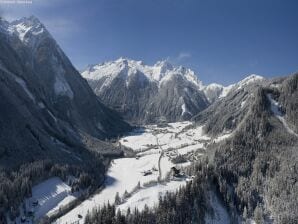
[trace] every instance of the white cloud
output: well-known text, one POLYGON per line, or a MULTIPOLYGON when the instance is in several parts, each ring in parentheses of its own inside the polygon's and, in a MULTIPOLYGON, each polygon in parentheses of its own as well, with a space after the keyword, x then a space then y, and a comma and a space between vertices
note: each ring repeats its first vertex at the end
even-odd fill
POLYGON ((187 52, 181 52, 177 55, 172 57, 168 57, 165 59, 174 64, 181 65, 179 64, 184 64, 188 62, 188 58, 189 60, 192 56, 191 53, 187 52))
POLYGON ((179 61, 184 60, 188 58, 191 58, 192 57, 191 53, 187 52, 180 52, 176 59, 179 61))

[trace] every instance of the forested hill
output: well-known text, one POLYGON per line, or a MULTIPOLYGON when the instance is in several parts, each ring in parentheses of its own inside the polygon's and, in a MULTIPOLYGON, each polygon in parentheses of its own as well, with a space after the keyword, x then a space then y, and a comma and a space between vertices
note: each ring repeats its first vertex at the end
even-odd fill
POLYGON ((258 87, 253 93, 253 100, 249 106, 245 116, 238 122, 238 126, 233 129, 233 136, 220 145, 215 145, 213 150, 215 151, 213 161, 218 178, 220 191, 223 196, 228 207, 236 214, 242 214, 243 217, 253 217, 258 223, 262 223, 261 219, 273 219, 275 223, 295 223, 298 219, 298 203, 297 199, 298 193, 298 163, 298 137, 297 133, 298 103, 298 73, 285 78, 277 79, 261 87, 258 87))

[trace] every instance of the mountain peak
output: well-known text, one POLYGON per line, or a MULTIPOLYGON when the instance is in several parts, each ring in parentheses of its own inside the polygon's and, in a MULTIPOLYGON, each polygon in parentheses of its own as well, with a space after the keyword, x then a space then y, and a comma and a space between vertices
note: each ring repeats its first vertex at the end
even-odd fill
POLYGON ((118 58, 115 62, 117 63, 121 63, 128 64, 128 61, 130 61, 130 59, 123 57, 118 58))
POLYGON ((41 37, 46 35, 46 36, 50 35, 43 24, 42 24, 38 18, 34 16, 29 16, 31 17, 24 17, 20 19, 13 21, 8 25, 8 29, 10 34, 15 34, 20 40, 26 44, 30 44, 33 45, 37 43, 37 39, 41 37))
POLYGON ((238 84, 238 89, 239 89, 249 84, 254 83, 258 81, 262 81, 266 79, 265 78, 261 76, 254 74, 252 74, 248 76, 236 84, 237 86, 238 84))
POLYGON ((197 86, 201 87, 202 85, 201 81, 197 77, 194 71, 190 69, 185 68, 181 66, 175 66, 171 64, 168 60, 163 60, 156 62, 153 66, 145 65, 142 61, 138 61, 122 57, 117 60, 103 63, 92 66, 87 67, 87 69, 81 73, 83 77, 94 80, 98 80, 104 77, 115 78, 120 74, 128 73, 124 77, 129 77, 129 76, 138 72, 142 73, 148 80, 159 83, 168 81, 172 79, 172 77, 179 75, 190 82, 191 82, 197 86))
POLYGON ((42 24, 38 18, 32 15, 28 17, 23 17, 20 19, 15 20, 10 23, 14 25, 15 24, 24 23, 32 26, 37 25, 42 25, 42 24))
POLYGON ((185 67, 173 65, 167 60, 158 61, 153 65, 147 65, 142 63, 142 61, 137 61, 121 57, 114 61, 107 62, 90 67, 80 74, 89 81, 88 82, 95 92, 106 105, 117 110, 127 119, 137 123, 141 121, 150 122, 162 120, 173 121, 188 119, 192 114, 196 114, 199 111, 206 108, 209 104, 202 90, 202 83, 198 78, 194 71, 185 67))
POLYGON ((161 69, 161 73, 164 73, 168 70, 173 70, 174 66, 166 59, 164 60, 162 60, 155 63, 154 67, 159 67, 161 69))
POLYGON ((251 81, 260 80, 264 79, 264 77, 256 74, 251 74, 249 75, 245 78, 241 81, 251 81))
POLYGON ((45 30, 45 26, 42 24, 38 18, 34 16, 29 16, 31 17, 24 17, 20 19, 12 21, 10 24, 11 26, 16 27, 22 26, 27 28, 28 30, 35 29, 41 29, 45 30))

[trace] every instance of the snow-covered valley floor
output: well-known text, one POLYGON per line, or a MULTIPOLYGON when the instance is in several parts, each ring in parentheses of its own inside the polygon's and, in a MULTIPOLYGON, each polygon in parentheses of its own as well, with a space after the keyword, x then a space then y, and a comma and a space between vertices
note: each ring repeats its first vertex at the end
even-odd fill
MULTIPOLYGON (((194 127, 191 122, 178 122, 167 124, 162 126, 152 125, 140 129, 136 129, 127 136, 120 139, 118 143, 120 147, 124 146, 134 151, 137 156, 130 158, 122 158, 113 160, 109 169, 106 175, 105 185, 103 190, 84 201, 76 207, 54 222, 56 224, 84 223, 85 216, 94 209, 107 203, 115 203, 115 195, 119 195, 117 202, 117 207, 124 212, 129 207, 132 209, 136 207, 141 211, 147 204, 150 208, 158 202, 159 196, 163 195, 168 191, 174 191, 185 184, 191 177, 181 175, 179 178, 174 178, 170 168, 174 167, 179 170, 184 167, 190 165, 192 161, 196 160, 205 153, 206 147, 210 142, 216 141, 220 141, 230 136, 226 134, 216 139, 211 139, 210 137, 203 134, 202 127, 194 127), (177 164, 177 158, 181 159, 177 164)), ((52 200, 51 196, 47 197, 51 204, 51 208, 44 211, 41 210, 37 212, 38 216, 50 215, 58 209, 61 204, 65 204, 69 198, 73 200, 72 195, 65 193, 65 197, 60 200, 52 200)), ((65 188, 66 193, 70 190, 65 188)), ((41 185, 47 183, 43 182, 41 185)))
POLYGON ((196 159, 202 155, 205 151, 206 145, 212 140, 207 136, 202 133, 202 127, 193 127, 191 122, 180 122, 176 123, 171 123, 161 127, 154 125, 147 126, 143 129, 137 129, 128 136, 124 137, 119 140, 119 144, 129 148, 136 152, 136 157, 116 159, 112 162, 111 166, 108 171, 104 189, 99 193, 86 200, 75 208, 54 222, 60 224, 72 223, 74 222, 83 223, 84 217, 95 208, 106 203, 114 203, 116 194, 120 194, 121 202, 118 206, 119 209, 126 210, 128 207, 133 208, 143 209, 146 203, 150 207, 157 203, 159 196, 164 194, 168 191, 173 191, 186 184, 188 177, 183 177, 178 179, 169 178, 172 166, 179 169, 190 164, 190 161, 196 159), (187 160, 175 165, 171 160, 179 155, 183 155, 187 160), (157 182, 160 178, 161 182, 157 182), (82 218, 78 218, 79 214, 82 218))

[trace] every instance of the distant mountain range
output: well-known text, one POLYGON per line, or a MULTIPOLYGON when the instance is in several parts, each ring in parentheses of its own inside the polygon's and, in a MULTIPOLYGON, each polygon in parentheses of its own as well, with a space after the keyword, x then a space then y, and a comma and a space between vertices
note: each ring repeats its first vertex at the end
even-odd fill
POLYGON ((86 79, 95 93, 105 105, 116 110, 123 115, 124 118, 130 122, 139 124, 160 122, 161 121, 172 122, 184 120, 188 120, 195 115, 206 108, 211 104, 218 99, 226 96, 230 90, 237 88, 241 88, 265 79, 256 75, 252 75, 243 80, 238 83, 225 87, 218 84, 211 84, 206 86, 198 79, 198 75, 190 69, 180 66, 175 66, 167 61, 160 61, 152 66, 146 65, 141 61, 136 61, 124 58, 121 58, 117 60, 96 65, 88 65, 87 69, 81 72, 82 76, 86 79))

